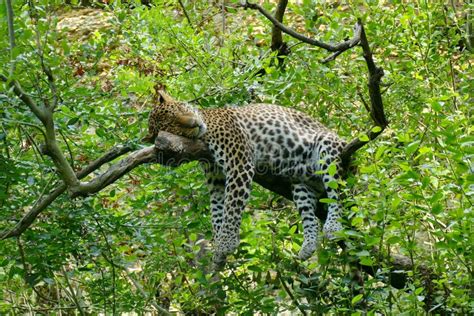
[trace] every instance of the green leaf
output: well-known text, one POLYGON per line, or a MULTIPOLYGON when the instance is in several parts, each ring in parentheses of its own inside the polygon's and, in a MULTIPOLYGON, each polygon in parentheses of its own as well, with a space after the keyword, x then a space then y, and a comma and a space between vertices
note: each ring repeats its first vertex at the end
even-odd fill
POLYGON ((79 119, 79 117, 75 117, 71 118, 69 121, 68 119, 67 125, 70 126, 75 124, 79 119))
POLYGON ((400 243, 401 242, 401 238, 398 236, 393 236, 389 238, 388 237, 387 243, 391 245, 400 243))
POLYGON ((328 168, 327 172, 331 177, 335 175, 337 171, 337 166, 335 164, 331 163, 328 168))
POLYGON ((291 226, 288 233, 291 235, 295 234, 297 227, 297 225, 292 225, 294 226, 291 226))
POLYGON ((433 204, 431 211, 432 214, 436 215, 440 214, 443 210, 444 209, 443 205, 439 203, 434 203, 436 204, 433 204))
POLYGON ((360 301, 361 299, 362 301, 363 295, 364 294, 360 294, 356 295, 351 301, 351 304, 354 305, 360 301))
POLYGON ((381 131, 383 129, 379 126, 376 126, 371 129, 371 130, 373 133, 377 133, 381 131))
POLYGON ((356 253, 356 256, 361 257, 366 257, 370 256, 370 254, 367 250, 363 250, 361 251, 356 253))
POLYGON ((418 148, 419 146, 420 141, 415 141, 411 143, 406 147, 406 153, 409 155, 413 154, 418 148))
POLYGON ((107 134, 106 133, 104 129, 102 128, 97 128, 95 132, 96 132, 96 136, 97 135, 100 137, 106 137, 107 134))
POLYGON ((358 135, 360 136, 358 137, 360 141, 365 142, 369 142, 370 140, 367 134, 360 134, 362 135, 358 135))
POLYGON ((326 203, 328 204, 332 203, 334 203, 338 202, 334 199, 328 198, 322 198, 318 200, 322 203, 326 203))
POLYGON ((263 272, 263 270, 260 266, 256 265, 251 265, 247 267, 250 271, 259 272, 263 272))
POLYGON ((362 257, 360 261, 360 264, 367 266, 372 266, 373 264, 373 260, 369 257, 362 257))

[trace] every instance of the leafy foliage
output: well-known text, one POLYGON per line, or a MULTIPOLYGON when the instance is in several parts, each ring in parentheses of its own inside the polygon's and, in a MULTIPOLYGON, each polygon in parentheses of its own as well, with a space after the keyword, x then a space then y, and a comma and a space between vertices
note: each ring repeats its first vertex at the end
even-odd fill
MULTIPOLYGON (((21 237, 0 242, 0 309, 1 313, 56 312, 60 309, 76 309, 81 313, 151 311, 151 302, 184 313, 277 314, 284 311, 297 312, 371 314, 414 314, 424 312, 428 291, 422 275, 414 270, 405 289, 397 290, 385 284, 387 270, 358 284, 347 262, 354 260, 371 267, 381 259, 370 255, 375 245, 385 254, 405 254, 416 264, 425 263, 438 275, 431 311, 464 314, 473 313, 473 198, 472 55, 462 47, 467 23, 463 15, 473 4, 446 6, 438 2, 412 1, 351 1, 349 6, 335 1, 318 2, 306 0, 299 4, 290 4, 284 21, 299 31, 325 41, 339 41, 351 34, 351 27, 359 16, 364 22, 377 61, 384 69, 387 86, 383 95, 390 128, 357 155, 358 175, 347 180, 347 228, 344 234, 351 246, 344 253, 327 241, 309 262, 296 262, 294 256, 302 242, 300 221, 292 206, 257 186, 242 223, 241 246, 219 279, 211 274, 207 240, 212 239, 207 191, 200 168, 194 163, 174 169, 153 165, 141 166, 96 196, 71 201, 65 194, 52 203, 21 237)), ((76 171, 116 144, 130 142, 140 146, 155 83, 164 83, 177 99, 188 100, 203 108, 260 101, 295 107, 315 116, 348 140, 362 135, 369 121, 364 107, 366 70, 359 50, 348 51, 329 64, 318 63, 327 54, 286 38, 292 50, 281 70, 269 49, 269 24, 255 12, 241 10, 232 2, 227 3, 226 12, 205 2, 183 1, 184 8, 174 1, 155 1, 151 7, 127 3, 96 4, 105 24, 79 36, 60 27, 65 20, 90 14, 57 1, 39 0, 33 5, 14 3, 16 46, 12 53, 15 64, 13 75, 38 102, 48 102, 53 96, 41 67, 42 62, 52 69, 61 101, 55 115, 56 130, 63 150, 76 171), (262 67, 266 72, 265 77, 255 76, 262 67)), ((4 82, 0 94, 1 147, 0 164, 0 229, 10 229, 32 205, 59 184, 53 162, 42 153, 43 132, 37 119, 4 82)), ((12 62, 9 51, 5 10, 2 6, 0 73, 8 74, 12 62)), ((264 2, 268 10, 275 4, 264 2)))

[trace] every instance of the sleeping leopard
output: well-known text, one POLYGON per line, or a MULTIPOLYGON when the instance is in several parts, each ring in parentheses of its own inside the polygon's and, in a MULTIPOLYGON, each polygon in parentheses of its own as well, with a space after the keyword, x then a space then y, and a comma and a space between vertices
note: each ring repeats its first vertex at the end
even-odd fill
POLYGON ((176 101, 165 92, 160 90, 154 107, 149 116, 148 135, 142 140, 153 143, 160 130, 184 137, 201 140, 206 143, 215 162, 203 164, 210 192, 210 197, 214 246, 213 262, 217 265, 222 265, 226 259, 238 246, 240 241, 239 236, 242 213, 250 196, 252 181, 255 173, 265 171, 291 180, 293 200, 302 218, 303 233, 304 241, 297 257, 303 260, 309 259, 318 247, 321 224, 315 213, 319 195, 317 186, 324 190, 331 202, 328 206, 328 214, 322 230, 328 238, 333 238, 335 232, 342 230, 340 221, 342 209, 336 184, 342 174, 342 168, 339 156, 346 143, 333 132, 318 122, 303 113, 290 108, 269 104, 251 104, 246 106, 198 110, 183 102, 176 101))

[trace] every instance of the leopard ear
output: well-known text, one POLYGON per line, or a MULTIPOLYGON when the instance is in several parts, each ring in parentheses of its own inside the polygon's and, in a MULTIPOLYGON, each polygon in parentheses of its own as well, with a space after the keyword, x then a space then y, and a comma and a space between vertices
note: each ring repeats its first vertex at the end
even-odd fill
POLYGON ((171 103, 175 101, 175 100, 162 89, 161 89, 157 91, 157 95, 158 103, 160 104, 171 103))

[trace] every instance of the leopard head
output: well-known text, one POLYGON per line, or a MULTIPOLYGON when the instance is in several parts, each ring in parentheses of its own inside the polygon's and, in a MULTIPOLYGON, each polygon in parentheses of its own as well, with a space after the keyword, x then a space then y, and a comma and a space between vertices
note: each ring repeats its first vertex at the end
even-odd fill
POLYGON ((160 89, 157 93, 156 103, 152 111, 150 112, 148 121, 148 133, 142 140, 149 143, 154 143, 156 137, 159 131, 164 131, 181 136, 194 139, 201 137, 206 131, 206 126, 199 112, 186 103, 180 102, 175 100, 165 92, 160 89))

